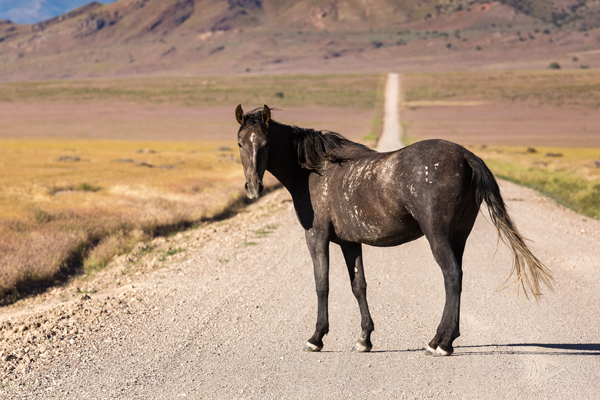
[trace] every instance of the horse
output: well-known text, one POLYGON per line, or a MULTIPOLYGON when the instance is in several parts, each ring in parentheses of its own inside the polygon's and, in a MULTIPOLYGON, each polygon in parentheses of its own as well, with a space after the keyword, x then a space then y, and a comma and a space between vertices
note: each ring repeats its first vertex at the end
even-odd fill
POLYGON ((481 159, 465 148, 452 142, 437 139, 420 141, 396 151, 381 153, 329 131, 317 131, 283 124, 271 119, 271 110, 267 105, 245 113, 239 104, 234 112, 239 126, 237 138, 243 170, 246 177, 245 192, 250 199, 258 199, 264 191, 263 178, 265 171, 270 171, 290 193, 298 220, 305 231, 305 238, 313 264, 318 306, 316 328, 303 350, 317 353, 323 349, 323 337, 328 333, 329 253, 330 241, 340 246, 347 266, 353 293, 358 303, 361 316, 361 336, 352 350, 358 352, 372 351, 371 334, 374 328, 367 301, 361 244, 384 247, 400 245, 425 236, 435 259, 443 274, 446 298, 441 320, 433 339, 427 344, 425 354, 436 356, 449 356, 454 352, 453 343, 459 335, 460 300, 462 288, 462 260, 466 241, 472 229, 482 203, 486 203, 492 221, 504 243, 510 247, 513 255, 513 267, 505 285, 514 273, 516 287, 540 300, 540 282, 552 289, 552 275, 546 266, 530 251, 507 211, 496 180, 490 170, 481 159))

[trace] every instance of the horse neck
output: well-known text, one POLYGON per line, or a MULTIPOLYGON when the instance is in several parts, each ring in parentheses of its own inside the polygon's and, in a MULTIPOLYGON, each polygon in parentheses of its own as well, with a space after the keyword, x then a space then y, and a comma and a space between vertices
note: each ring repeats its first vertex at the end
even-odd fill
POLYGON ((294 148, 293 141, 293 135, 291 127, 274 121, 270 122, 268 131, 270 139, 269 155, 267 166, 267 170, 277 178, 290 192, 300 174, 304 171, 298 164, 298 157, 294 148))

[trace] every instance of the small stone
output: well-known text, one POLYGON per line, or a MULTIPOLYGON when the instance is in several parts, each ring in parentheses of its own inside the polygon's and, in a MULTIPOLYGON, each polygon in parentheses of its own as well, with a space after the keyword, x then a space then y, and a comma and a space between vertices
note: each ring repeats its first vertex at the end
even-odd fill
POLYGON ((85 302, 92 299, 91 298, 89 295, 85 294, 81 294, 78 298, 78 302, 81 303, 85 302))

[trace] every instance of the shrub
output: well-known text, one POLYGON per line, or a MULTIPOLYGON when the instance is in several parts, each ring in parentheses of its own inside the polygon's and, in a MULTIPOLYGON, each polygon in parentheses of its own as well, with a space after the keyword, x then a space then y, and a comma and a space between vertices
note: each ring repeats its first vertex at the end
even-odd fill
POLYGON ((552 69, 559 69, 561 68, 559 63, 555 62, 551 62, 553 63, 550 63, 549 68, 552 69))

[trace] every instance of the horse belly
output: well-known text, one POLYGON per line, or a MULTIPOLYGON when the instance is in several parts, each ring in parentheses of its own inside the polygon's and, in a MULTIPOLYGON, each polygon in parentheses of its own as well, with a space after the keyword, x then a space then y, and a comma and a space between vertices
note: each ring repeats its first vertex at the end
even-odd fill
POLYGON ((357 237, 353 242, 356 242, 378 247, 387 247, 400 245, 417 239, 424 236, 417 223, 415 226, 406 226, 406 229, 389 232, 378 235, 372 235, 368 233, 357 237))
POLYGON ((383 202, 371 198, 371 201, 359 203, 345 207, 339 207, 334 214, 333 225, 335 237, 341 241, 360 243, 376 246, 394 246, 414 240, 422 236, 423 234, 416 220, 398 204, 391 207, 384 207, 383 202))

